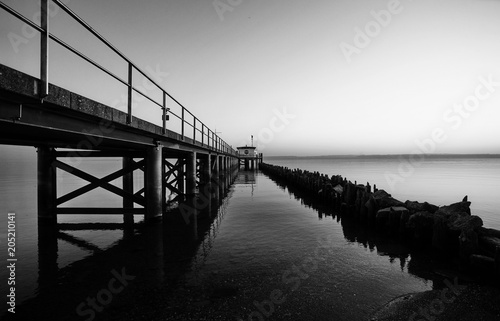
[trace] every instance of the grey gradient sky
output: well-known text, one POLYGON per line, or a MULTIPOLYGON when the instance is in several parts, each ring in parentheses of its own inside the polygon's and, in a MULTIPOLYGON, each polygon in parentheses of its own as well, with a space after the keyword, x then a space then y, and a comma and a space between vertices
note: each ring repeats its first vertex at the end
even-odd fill
MULTIPOLYGON (((247 143, 252 135, 263 153, 270 155, 308 155, 409 153, 419 150, 440 153, 500 153, 500 18, 500 2, 484 0, 398 1, 363 0, 354 1, 244 0, 168 1, 68 0, 68 5, 140 67, 153 73, 162 86, 212 129, 217 128, 222 138, 235 147, 247 143)), ((51 82, 120 108, 124 89, 53 45, 51 61, 51 82)), ((0 62, 37 76, 38 36, 34 36, 4 13, 0 11, 0 62), (13 33, 25 40, 12 45, 13 33)), ((121 75, 126 75, 126 66, 89 37, 61 11, 54 12, 50 22, 54 33, 121 75)), ((37 11, 36 1, 4 1, 32 19, 37 11)), ((147 120, 159 121, 159 110, 137 101, 137 108, 147 120)), ((173 120, 168 126, 177 131, 178 124, 173 120)), ((159 95, 155 91, 146 89, 151 96, 159 95)), ((142 79, 136 76, 136 83, 141 84, 142 79)))

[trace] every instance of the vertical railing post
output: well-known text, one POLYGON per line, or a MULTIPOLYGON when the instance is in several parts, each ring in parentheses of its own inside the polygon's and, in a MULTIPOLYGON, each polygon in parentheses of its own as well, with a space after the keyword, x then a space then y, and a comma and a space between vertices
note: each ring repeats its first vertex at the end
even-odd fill
POLYGON ((197 145, 196 144, 196 117, 193 116, 193 144, 197 145))
POLYGON ((202 148, 204 145, 204 123, 202 123, 201 138, 202 136, 201 140, 202 148))
POLYGON ((132 105, 133 85, 133 66, 131 62, 129 62, 128 67, 128 95, 127 108, 128 106, 127 115, 127 124, 131 124, 132 122, 132 105))
POLYGON ((181 118, 181 139, 184 140, 184 121, 185 113, 185 109, 186 108, 182 107, 181 118))
POLYGON ((41 0, 41 28, 44 30, 41 32, 40 55, 40 82, 39 95, 41 99, 45 98, 48 94, 48 87, 49 57, 49 21, 48 0, 41 0))
POLYGON ((162 133, 165 134, 166 134, 166 130, 167 112, 167 107, 166 94, 167 93, 163 92, 163 112, 162 129, 162 133))

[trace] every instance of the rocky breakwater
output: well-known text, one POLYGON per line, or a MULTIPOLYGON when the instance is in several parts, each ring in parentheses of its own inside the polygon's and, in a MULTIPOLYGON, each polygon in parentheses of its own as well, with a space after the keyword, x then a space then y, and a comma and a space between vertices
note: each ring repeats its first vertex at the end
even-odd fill
POLYGON ((489 280, 500 281, 500 231, 483 227, 483 222, 481 218, 471 214, 470 207, 471 203, 466 196, 460 201, 446 206, 438 206, 425 202, 412 201, 408 200, 403 202, 394 198, 384 190, 378 190, 374 184, 373 189, 369 183, 365 185, 351 182, 339 175, 328 176, 320 173, 272 165, 263 163, 259 166, 263 172, 273 178, 300 189, 320 201, 339 209, 343 219, 350 219, 360 224, 367 224, 374 227, 380 233, 395 235, 419 248, 428 248, 443 256, 456 258, 459 263, 461 269, 472 272, 489 280))

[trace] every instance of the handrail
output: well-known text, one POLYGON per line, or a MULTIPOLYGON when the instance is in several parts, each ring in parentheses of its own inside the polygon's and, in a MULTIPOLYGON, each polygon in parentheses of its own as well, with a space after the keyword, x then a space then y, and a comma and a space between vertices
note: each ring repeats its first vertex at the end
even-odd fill
POLYGON ((0 2, 0 7, 13 16, 41 33, 42 36, 40 52, 41 69, 40 74, 42 85, 39 93, 43 99, 47 94, 48 78, 48 68, 46 68, 49 54, 48 38, 52 40, 64 48, 111 77, 127 87, 128 96, 127 107, 127 124, 132 123, 133 111, 132 93, 136 92, 163 110, 162 120, 163 134, 167 133, 166 124, 167 115, 172 115, 181 121, 181 129, 180 136, 183 141, 186 135, 185 124, 192 127, 192 137, 193 144, 201 144, 201 146, 219 152, 235 154, 235 150, 225 142, 181 103, 164 89, 144 71, 129 59, 119 50, 86 22, 65 4, 60 0, 52 0, 60 8, 118 56, 127 64, 128 74, 126 80, 116 74, 59 38, 49 32, 49 24, 48 3, 50 0, 42 0, 40 4, 41 10, 41 25, 39 26, 31 20, 1 1, 0 2), (133 86, 133 74, 134 70, 136 71, 155 86, 162 93, 162 103, 160 103, 153 98, 133 86), (167 96, 181 108, 181 116, 167 108, 167 107, 167 96), (186 113, 192 117, 192 123, 185 119, 186 113), (196 141, 198 131, 200 139, 196 141))

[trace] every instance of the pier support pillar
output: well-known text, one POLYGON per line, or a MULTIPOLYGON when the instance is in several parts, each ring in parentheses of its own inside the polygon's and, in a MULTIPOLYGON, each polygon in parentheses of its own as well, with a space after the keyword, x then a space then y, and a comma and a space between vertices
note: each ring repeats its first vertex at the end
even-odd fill
POLYGON ((181 164, 178 169, 177 174, 177 178, 178 190, 181 192, 179 193, 184 193, 185 185, 185 181, 184 183, 185 176, 184 165, 185 163, 183 159, 181 158, 178 159, 179 163, 181 163, 181 164))
MULTIPOLYGON (((123 175, 123 191, 133 194, 133 172, 130 172, 123 175)), ((134 208, 134 203, 133 199, 125 198, 124 196, 123 201, 123 208, 134 208)), ((124 224, 134 224, 134 219, 133 214, 124 214, 123 217, 124 224)), ((123 169, 133 164, 133 158, 129 157, 123 157, 122 163, 123 169)))
POLYGON ((146 209, 145 222, 151 222, 161 217, 163 212, 163 166, 162 145, 157 145, 159 146, 149 148, 147 152, 146 171, 146 179, 145 183, 146 191, 146 209))
POLYGON ((214 157, 213 168, 212 177, 213 187, 214 199, 215 199, 217 204, 218 204, 220 195, 219 192, 220 179, 219 176, 219 156, 216 154, 214 157))
POLYGON ((207 154, 205 159, 203 163, 203 166, 201 170, 201 177, 203 177, 203 183, 206 184, 210 183, 211 179, 211 155, 209 154, 207 154))
POLYGON ((56 159, 54 148, 45 146, 37 148, 37 191, 38 221, 39 225, 42 224, 57 225, 56 201, 57 195, 57 185, 56 169, 53 163, 56 159))
POLYGON ((196 193, 196 152, 190 152, 186 158, 187 162, 186 163, 186 195, 191 196, 195 195, 196 193))
POLYGON ((212 174, 212 178, 216 180, 218 179, 219 167, 219 159, 218 155, 215 155, 213 159, 213 163, 212 165, 213 169, 212 174))

